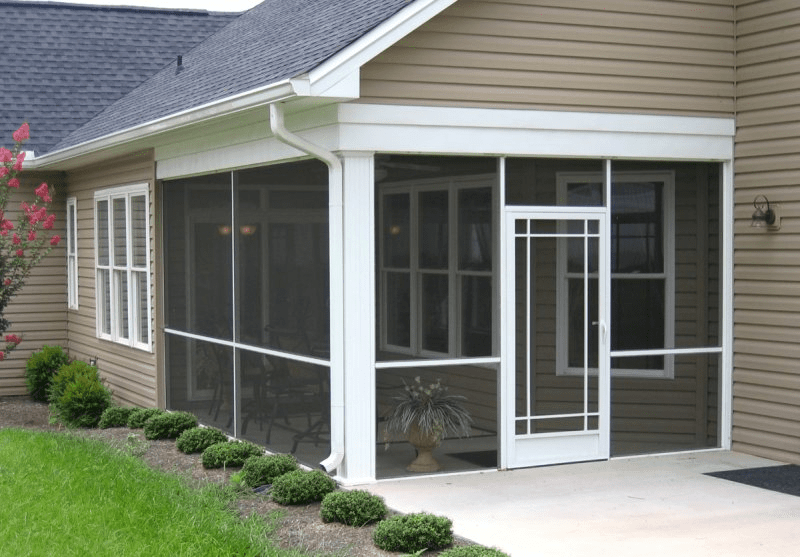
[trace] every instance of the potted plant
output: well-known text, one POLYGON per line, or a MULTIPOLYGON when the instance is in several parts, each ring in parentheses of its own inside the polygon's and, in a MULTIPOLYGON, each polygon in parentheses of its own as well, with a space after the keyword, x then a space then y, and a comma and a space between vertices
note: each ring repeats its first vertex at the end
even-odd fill
POLYGON ((407 466, 407 470, 414 472, 433 472, 442 468, 432 455, 432 450, 440 444, 443 438, 449 434, 460 437, 469 436, 472 419, 463 404, 464 396, 447 394, 447 387, 443 386, 438 378, 435 383, 424 384, 418 375, 410 385, 404 382, 404 389, 400 396, 393 397, 397 403, 388 417, 386 424, 387 433, 394 432, 406 435, 409 441, 417 450, 417 458, 407 466))

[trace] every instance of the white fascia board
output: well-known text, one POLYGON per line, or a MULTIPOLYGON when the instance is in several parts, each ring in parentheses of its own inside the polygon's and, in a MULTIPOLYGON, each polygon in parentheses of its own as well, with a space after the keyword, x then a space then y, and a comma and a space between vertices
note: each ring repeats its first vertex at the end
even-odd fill
POLYGON ((258 89, 249 91, 186 110, 158 119, 54 152, 39 157, 30 165, 30 169, 46 168, 85 155, 105 149, 114 147, 187 126, 204 122, 215 118, 298 96, 294 82, 290 80, 283 80, 258 89))
POLYGON ((344 80, 350 80, 355 76, 356 81, 360 81, 359 76, 361 66, 431 19, 456 2, 456 0, 416 0, 348 46, 311 71, 309 77, 312 86, 319 91, 326 91, 336 86, 344 80))
POLYGON ((339 106, 340 148, 344 150, 359 150, 420 153, 508 155, 693 160, 730 160, 733 156, 734 119, 728 118, 565 112, 528 110, 344 104, 339 106))

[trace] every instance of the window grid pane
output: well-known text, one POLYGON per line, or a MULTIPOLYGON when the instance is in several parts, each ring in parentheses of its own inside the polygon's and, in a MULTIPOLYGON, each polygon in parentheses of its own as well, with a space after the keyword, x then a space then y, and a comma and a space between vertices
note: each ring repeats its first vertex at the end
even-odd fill
POLYGON ((113 206, 113 232, 114 266, 127 266, 127 233, 126 210, 126 198, 117 198, 112 200, 113 206))
POLYGON ((147 214, 146 199, 144 195, 139 196, 132 196, 130 201, 131 205, 131 237, 133 264, 134 267, 141 268, 146 266, 147 258, 147 214))
POLYGON ((97 245, 97 257, 98 265, 109 266, 109 240, 108 217, 108 200, 99 200, 97 203, 97 226, 98 230, 97 245))

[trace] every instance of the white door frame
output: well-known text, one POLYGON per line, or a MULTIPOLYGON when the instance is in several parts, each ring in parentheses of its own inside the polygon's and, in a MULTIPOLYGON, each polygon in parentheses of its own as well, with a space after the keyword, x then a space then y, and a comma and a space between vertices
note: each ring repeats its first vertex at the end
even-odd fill
MULTIPOLYGON (((502 245, 504 250, 503 267, 503 338, 504 346, 501 369, 501 410, 500 415, 501 449, 500 468, 508 468, 603 459, 609 458, 610 442, 610 338, 608 328, 610 285, 608 226, 609 210, 605 207, 594 208, 554 207, 526 207, 514 206, 504 208, 502 245), (597 221, 598 233, 592 235, 598 238, 598 365, 598 430, 516 435, 516 394, 515 390, 516 364, 516 340, 515 253, 516 223, 518 219, 543 220, 574 220, 597 221)), ((555 233, 556 238, 567 236, 565 231, 555 233)), ((588 363, 585 376, 588 381, 588 363)))

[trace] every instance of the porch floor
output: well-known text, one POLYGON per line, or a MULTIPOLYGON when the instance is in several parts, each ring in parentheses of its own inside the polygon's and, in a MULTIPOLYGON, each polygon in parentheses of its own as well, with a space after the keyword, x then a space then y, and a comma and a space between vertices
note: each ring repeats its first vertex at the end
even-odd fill
POLYGON ((634 458, 506 471, 484 471, 471 474, 431 476, 381 481, 362 487, 385 498, 388 506, 402 512, 429 512, 451 517, 456 535, 509 552, 513 557, 574 557, 606 555, 623 556, 712 556, 795 555, 797 550, 797 526, 800 522, 800 498, 704 475, 709 472, 777 465, 781 463, 735 452, 715 451, 634 458))

